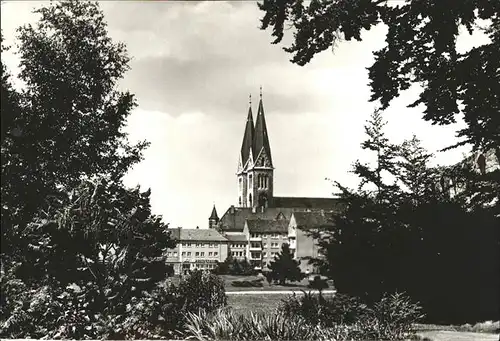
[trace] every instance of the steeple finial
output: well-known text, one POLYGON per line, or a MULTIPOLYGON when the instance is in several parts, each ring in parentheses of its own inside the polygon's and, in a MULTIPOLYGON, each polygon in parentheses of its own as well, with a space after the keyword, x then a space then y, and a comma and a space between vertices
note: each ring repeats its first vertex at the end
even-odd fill
POLYGON ((262 99, 262 86, 260 86, 260 99, 262 99))

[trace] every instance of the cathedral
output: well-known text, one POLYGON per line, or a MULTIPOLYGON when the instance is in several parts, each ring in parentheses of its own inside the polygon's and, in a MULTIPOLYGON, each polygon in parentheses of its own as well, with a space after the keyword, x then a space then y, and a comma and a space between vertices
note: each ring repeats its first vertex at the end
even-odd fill
MULTIPOLYGON (((229 255, 236 258, 247 258, 258 268, 265 267, 280 250, 283 243, 288 243, 298 259, 308 256, 315 256, 315 244, 297 229, 311 228, 326 223, 328 215, 336 209, 337 203, 335 198, 293 197, 275 196, 274 191, 274 165, 272 157, 261 91, 255 122, 250 101, 236 172, 237 193, 236 204, 229 207, 219 220, 215 204, 209 219, 209 228, 217 230, 228 239, 229 255)), ((304 263, 302 267, 307 271, 309 267, 304 263)))

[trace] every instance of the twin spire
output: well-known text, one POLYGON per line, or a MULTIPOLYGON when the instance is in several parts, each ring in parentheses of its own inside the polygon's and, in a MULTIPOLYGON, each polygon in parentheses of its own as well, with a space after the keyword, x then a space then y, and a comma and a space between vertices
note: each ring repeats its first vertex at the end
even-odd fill
POLYGON ((262 87, 260 87, 260 97, 256 122, 254 126, 251 104, 251 94, 249 97, 249 108, 241 150, 241 154, 242 166, 244 167, 250 156, 250 149, 252 152, 253 158, 256 159, 263 149, 266 154, 272 166, 271 154, 263 106, 262 95, 262 87))

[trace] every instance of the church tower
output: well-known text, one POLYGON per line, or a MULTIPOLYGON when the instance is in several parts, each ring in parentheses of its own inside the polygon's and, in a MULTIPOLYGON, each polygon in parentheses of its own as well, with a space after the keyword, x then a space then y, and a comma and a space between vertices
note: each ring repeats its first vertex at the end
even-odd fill
POLYGON ((249 207, 248 200, 248 191, 249 187, 252 183, 252 178, 249 179, 247 169, 253 165, 253 153, 252 149, 254 137, 254 125, 252 112, 251 105, 251 96, 250 96, 248 113, 246 123, 245 130, 240 153, 237 172, 238 190, 238 207, 249 207))
POLYGON ((247 207, 260 208, 272 207, 273 195, 273 177, 274 169, 272 161, 271 152, 266 123, 262 98, 262 87, 260 90, 260 98, 255 126, 252 147, 252 163, 248 163, 247 174, 248 189, 247 198, 247 207))
POLYGON ((215 204, 214 205, 211 214, 209 218, 209 228, 213 229, 214 227, 215 229, 219 221, 219 217, 218 217, 216 209, 215 204))

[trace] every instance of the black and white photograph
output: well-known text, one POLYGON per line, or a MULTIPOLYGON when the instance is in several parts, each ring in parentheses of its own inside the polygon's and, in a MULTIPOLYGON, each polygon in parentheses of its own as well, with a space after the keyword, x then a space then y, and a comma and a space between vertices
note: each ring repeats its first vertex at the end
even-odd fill
POLYGON ((1 0, 1 210, 0 339, 11 340, 347 341, 351 340, 500 341, 500 0, 252 0, 213 1, 131 0, 1 0))

